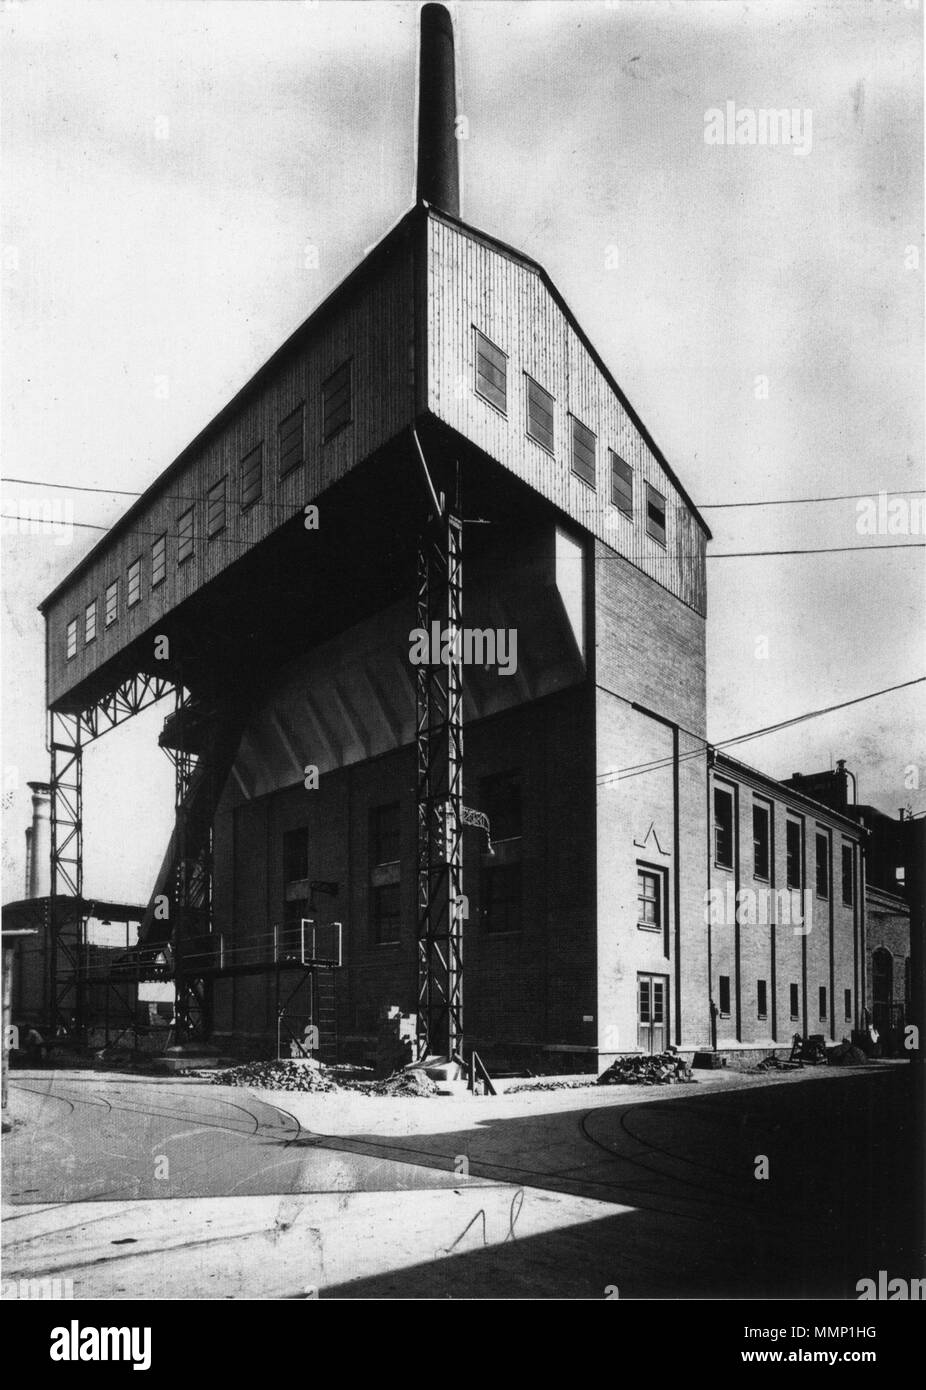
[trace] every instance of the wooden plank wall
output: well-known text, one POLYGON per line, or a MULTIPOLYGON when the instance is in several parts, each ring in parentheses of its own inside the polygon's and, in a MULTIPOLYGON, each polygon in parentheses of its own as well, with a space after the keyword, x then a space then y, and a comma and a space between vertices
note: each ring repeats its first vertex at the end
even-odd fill
POLYGON ((607 544, 702 615, 706 609, 705 536, 579 336, 536 270, 475 235, 432 214, 429 220, 428 263, 429 293, 428 369, 430 409, 607 544), (505 414, 475 393, 475 327, 508 355, 508 408, 505 414), (526 433, 527 390, 525 372, 555 397, 553 455, 526 433), (594 490, 571 472, 571 411, 597 436, 597 486, 594 490), (632 521, 610 503, 610 448, 634 468, 634 517, 632 521), (664 547, 646 533, 646 482, 663 494, 667 504, 667 543, 664 547))
MULTIPOLYGON (((166 483, 124 533, 118 534, 52 603, 46 613, 48 700, 53 703, 265 537, 381 445, 412 423, 415 411, 413 266, 411 241, 404 239, 395 242, 378 270, 347 289, 344 300, 327 309, 321 321, 242 402, 232 418, 213 431, 200 448, 166 483), (353 421, 332 440, 323 444, 321 382, 348 357, 353 357, 353 421), (305 463, 283 479, 279 478, 277 427, 281 419, 305 401, 305 463), (260 501, 243 513, 240 504, 239 474, 242 457, 263 440, 263 493, 260 501), (211 540, 206 539, 206 493, 222 477, 227 475, 226 531, 211 540), (194 559, 177 567, 177 518, 193 501, 196 507, 194 559), (151 546, 156 537, 167 531, 167 579, 151 589, 151 546), (126 569, 139 555, 142 560, 142 597, 132 609, 126 608, 126 569), (114 578, 120 581, 118 621, 107 630, 104 625, 104 593, 114 578), (84 608, 97 597, 97 638, 84 644, 84 608), (66 660, 66 627, 72 616, 79 619, 77 656, 66 660)), ((118 460, 112 461, 112 474, 118 477, 118 460)))

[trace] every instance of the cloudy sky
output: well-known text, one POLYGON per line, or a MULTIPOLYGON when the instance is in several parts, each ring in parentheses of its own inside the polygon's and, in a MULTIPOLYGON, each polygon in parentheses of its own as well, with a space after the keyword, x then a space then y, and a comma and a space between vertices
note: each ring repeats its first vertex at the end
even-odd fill
MULTIPOLYGON (((470 125, 463 151, 464 217, 543 262, 710 523, 709 736, 716 741, 917 677, 925 672, 923 530, 860 536, 856 497, 923 487, 922 9, 899 0, 609 3, 465 2, 455 5, 460 106, 470 125), (705 112, 785 108, 810 113, 810 147, 705 144, 705 112), (721 559, 723 552, 850 547, 836 554, 721 559), (713 504, 846 495, 850 500, 730 509, 713 504), (911 552, 867 548, 902 541, 911 552)), ((75 523, 112 524, 128 499, 46 485, 142 490, 413 201, 417 4, 254 0, 9 0, 1 4, 3 108, 3 476, 47 485, 2 484, 5 514, 37 501, 71 508, 75 523), (318 269, 306 269, 306 245, 318 247, 318 269)), ((48 535, 4 535, 4 897, 20 897, 28 779, 45 777, 42 623, 34 607, 102 532, 77 528, 67 545, 48 535)), ((169 833, 172 769, 156 745, 157 710, 90 747, 86 759, 86 890, 104 896, 145 897, 169 833)), ((738 747, 740 758, 780 777, 847 758, 859 776, 861 799, 889 809, 926 807, 922 685, 738 747)))

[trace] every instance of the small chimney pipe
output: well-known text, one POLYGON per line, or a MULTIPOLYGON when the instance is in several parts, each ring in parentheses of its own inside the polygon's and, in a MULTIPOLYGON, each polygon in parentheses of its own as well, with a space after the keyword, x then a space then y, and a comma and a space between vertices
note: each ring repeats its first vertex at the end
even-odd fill
POLYGON ((421 12, 418 125, 417 199, 458 218, 460 214, 458 144, 456 132, 456 104, 454 38, 451 16, 442 4, 426 3, 421 12))
POLYGON ((32 817, 31 834, 28 841, 28 872, 27 897, 34 898, 49 896, 50 890, 50 787, 47 783, 29 782, 28 786, 32 793, 32 817))

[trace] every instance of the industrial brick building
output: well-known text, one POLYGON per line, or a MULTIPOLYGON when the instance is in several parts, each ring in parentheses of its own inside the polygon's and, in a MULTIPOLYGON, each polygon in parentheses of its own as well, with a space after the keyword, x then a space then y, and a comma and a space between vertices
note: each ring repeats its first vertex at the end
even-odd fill
POLYGON ((834 770, 810 774, 794 774, 786 783, 828 804, 861 827, 865 837, 866 987, 864 998, 864 1022, 876 1029, 882 1049, 893 1054, 902 1051, 904 1026, 913 1016, 913 944, 911 940, 911 901, 912 857, 917 853, 911 823, 902 810, 898 820, 871 805, 857 802, 857 781, 843 759, 838 761, 834 770))
MULTIPOLYGON (((422 1051, 475 1050, 500 1064, 544 1055, 549 1065, 599 1069, 620 1051, 786 1046, 795 1030, 841 1037, 856 1022, 864 986, 863 884, 858 827, 844 816, 705 749, 706 547, 710 532, 675 473, 542 267, 459 217, 452 28, 441 5, 423 11, 417 203, 45 600, 52 804, 52 937, 83 897, 81 763, 84 745, 156 700, 173 699, 160 741, 177 768, 177 823, 139 930, 138 979, 169 966, 177 983, 177 1029, 207 1035, 227 1050, 262 1052, 314 1021, 323 1056, 365 1056, 385 1008, 417 1016, 422 1051), (759 806, 768 807, 767 884, 791 889, 796 852, 801 883, 816 886, 813 933, 706 920, 706 890, 760 880, 753 830, 759 806), (416 662, 412 637, 436 624, 453 650, 416 662), (457 640, 476 632, 481 656, 467 661, 457 640)), ((80 1014, 88 1002, 78 971, 54 1007, 80 1014)))
POLYGON ((857 1028, 864 991, 866 949, 864 832, 847 816, 716 751, 711 756, 711 833, 707 856, 708 889, 711 896, 710 951, 715 1046, 720 1050, 742 1046, 770 1049, 788 1043, 793 1035, 822 1034, 828 1041, 838 1041, 857 1028))

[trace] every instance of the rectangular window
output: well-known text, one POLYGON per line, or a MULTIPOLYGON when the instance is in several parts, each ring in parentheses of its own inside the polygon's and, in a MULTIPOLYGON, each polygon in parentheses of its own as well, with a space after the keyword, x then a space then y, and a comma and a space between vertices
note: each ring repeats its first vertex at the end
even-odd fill
POLYGON ((788 819, 786 826, 786 886, 790 889, 802 889, 801 843, 801 826, 799 822, 788 819))
POLYGON ((396 802, 372 808, 370 812, 369 825, 369 860, 371 868, 375 866, 394 863, 400 860, 400 804, 396 802))
POLYGON ((767 982, 764 980, 757 980, 757 1018, 762 1019, 767 1019, 767 982))
POLYGON ((573 415, 572 420, 572 455, 571 466, 574 473, 593 488, 596 486, 596 435, 573 415))
POLYGON ((770 878, 770 807, 764 804, 753 803, 753 838, 754 860, 754 877, 765 880, 770 878))
POLYGON ((646 525, 647 533, 658 542, 664 546, 666 542, 666 507, 665 498, 654 488, 648 483, 646 488, 647 498, 647 518, 646 525))
POLYGON ((853 846, 849 844, 843 844, 842 849, 842 899, 844 904, 850 906, 854 904, 854 853, 853 846))
POLYGON ((632 519, 633 513, 633 469, 612 450, 610 454, 611 466, 611 502, 623 513, 632 519))
POLYGON ((104 624, 107 628, 116 622, 118 617, 118 603, 119 583, 118 579, 110 583, 105 592, 104 624))
POLYGON ((647 930, 660 930, 663 926, 664 912, 663 875, 661 871, 638 865, 638 927, 647 930))
POLYGON ((194 548, 194 507, 190 506, 178 519, 178 565, 182 565, 193 556, 194 548))
POLYGON ((96 634, 97 606, 97 602, 95 598, 86 606, 85 613, 85 644, 92 642, 95 638, 96 634))
POLYGON ((730 977, 724 976, 719 976, 719 1012, 721 1016, 729 1016, 730 1012, 731 993, 730 988, 730 977))
POLYGON ((127 607, 132 607, 140 601, 141 593, 141 558, 138 558, 129 565, 127 572, 127 607))
POLYGON ((527 434, 552 454, 554 450, 554 398, 529 376, 527 376, 527 434))
POLYGON ((487 932, 495 934, 520 931, 522 926, 522 799, 520 775, 516 772, 505 772, 484 779, 481 784, 478 806, 488 816, 494 855, 482 854, 480 910, 481 920, 487 932))
POLYGON ((378 944, 388 944, 401 939, 401 860, 400 837, 400 804, 395 802, 370 808, 368 826, 368 852, 370 911, 373 939, 378 944))
POLYGON ((323 430, 323 440, 327 442, 352 420, 352 361, 349 359, 335 370, 322 384, 323 430))
POLYGON ((253 505, 262 496, 262 444, 258 444, 242 458, 240 468, 240 505, 243 511, 253 505))
MULTIPOLYGON (((282 479, 304 462, 304 405, 300 404, 279 423, 278 432, 279 474, 282 479)), ((334 425, 334 430, 339 429, 350 420, 350 389, 349 363, 348 367, 347 388, 347 415, 334 425)))
POLYGON ((78 619, 75 617, 68 622, 66 632, 66 656, 67 660, 71 660, 76 656, 78 647, 78 619))
POLYGON ((520 862, 498 864, 485 870, 483 877, 482 902, 482 919, 487 932, 494 934, 511 933, 521 930, 522 879, 520 862))
POLYGON ((789 988, 790 1008, 790 1018, 796 1021, 799 1017, 799 989, 797 983, 791 983, 789 988))
POLYGON ((504 413, 507 412, 507 356, 478 330, 474 330, 475 334, 475 392, 504 413))
POLYGON ((822 986, 819 989, 819 1016, 821 1020, 825 1020, 827 1016, 827 988, 822 986))
POLYGON ((283 876, 284 884, 303 881, 308 878, 308 827, 300 827, 283 833, 283 876))
POLYGON ((157 538, 152 545, 151 558, 151 584, 153 588, 159 585, 166 578, 167 558, 167 548, 166 533, 157 538))
POLYGON ((388 944, 401 940, 401 885, 397 882, 371 887, 371 911, 374 939, 377 944, 388 944))
POLYGON ((209 489, 207 496, 207 537, 211 539, 223 531, 226 525, 226 479, 223 478, 209 489))
POLYGON ((845 989, 844 996, 845 1020, 848 1022, 852 1020, 852 989, 845 989))
POLYGON ((816 833, 816 869, 815 878, 816 893, 818 897, 825 900, 829 898, 829 883, 830 879, 829 856, 829 843, 827 834, 816 833))
POLYGON ((714 862, 721 867, 732 869, 734 853, 733 818, 733 793, 720 788, 714 788, 714 862))

